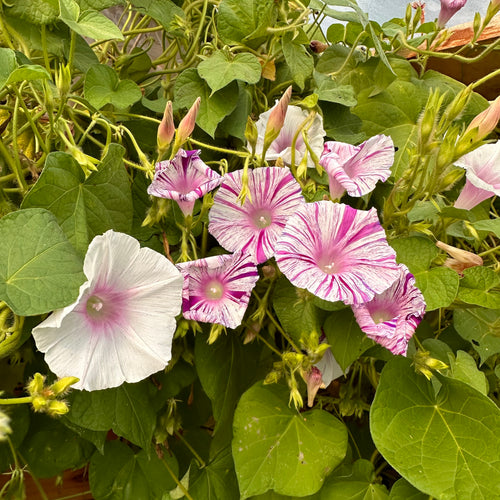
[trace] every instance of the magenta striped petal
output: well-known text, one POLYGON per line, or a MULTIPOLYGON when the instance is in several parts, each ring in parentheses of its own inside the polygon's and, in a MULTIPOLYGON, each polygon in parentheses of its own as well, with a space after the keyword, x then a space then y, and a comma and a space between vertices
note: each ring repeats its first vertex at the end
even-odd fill
POLYGON ((259 277, 257 269, 250 255, 239 252, 231 255, 219 255, 184 263, 176 265, 184 276, 183 299, 183 315, 186 319, 220 324, 230 328, 235 328, 240 325, 248 305, 252 290, 259 277))
POLYGON ((376 296, 369 302, 351 307, 360 327, 367 335, 367 336, 388 349, 394 354, 406 355, 408 343, 425 313, 426 304, 422 294, 415 284, 415 280, 413 276, 404 265, 400 264, 400 276, 388 289, 381 294, 376 296))
POLYGON ((324 150, 319 162, 325 169, 328 174, 330 183, 330 192, 333 199, 339 199, 347 189, 349 196, 360 197, 372 191, 378 181, 385 181, 390 175, 390 169, 394 161, 394 145, 391 137, 383 135, 376 135, 358 146, 331 141, 325 143, 324 150))
POLYGON ((210 191, 218 186, 222 182, 222 178, 219 174, 208 167, 199 157, 200 150, 187 151, 180 149, 172 160, 164 161, 157 163, 155 167, 155 174, 152 182, 147 191, 149 194, 157 197, 175 200, 185 215, 191 214, 194 206, 195 200, 200 198, 210 191))
POLYGON ((388 245, 384 231, 379 222, 376 210, 362 211, 343 204, 339 204, 328 201, 321 201, 302 205, 294 216, 290 217, 276 246, 276 260, 280 269, 295 286, 306 289, 323 299, 331 301, 341 300, 346 304, 359 304, 371 300, 375 294, 383 292, 397 279, 399 273, 394 250, 388 245))
POLYGON ((241 251, 251 254, 258 263, 262 263, 274 255, 275 244, 283 229, 289 216, 296 212, 297 208, 304 203, 300 186, 287 168, 271 167, 263 167, 248 171, 248 184, 249 194, 242 205, 238 198, 242 188, 242 170, 227 174, 214 198, 214 204, 209 214, 209 231, 227 251, 241 251))

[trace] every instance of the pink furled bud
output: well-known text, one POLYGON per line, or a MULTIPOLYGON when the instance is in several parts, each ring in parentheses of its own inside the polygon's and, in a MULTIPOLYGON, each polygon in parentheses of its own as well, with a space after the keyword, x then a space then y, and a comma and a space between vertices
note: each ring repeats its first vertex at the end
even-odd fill
POLYGON ((189 137, 192 133, 194 129, 197 115, 199 111, 201 100, 199 96, 193 104, 186 115, 184 117, 179 124, 176 134, 174 146, 174 150, 178 149, 189 137))
POLYGON ((441 7, 437 23, 438 28, 443 28, 453 15, 466 5, 467 0, 441 0, 441 7))
POLYGON ((325 388, 322 378, 321 371, 315 366, 313 366, 310 371, 310 372, 305 374, 304 377, 307 385, 308 401, 308 406, 311 407, 313 406, 315 397, 317 393, 320 388, 325 388))
POLYGON ((157 143, 159 152, 164 152, 168 147, 172 141, 175 133, 175 126, 173 118, 172 107, 172 102, 168 101, 166 105, 162 120, 158 128, 157 137, 157 143))
POLYGON ((491 133, 497 126, 500 119, 500 95, 491 103, 489 107, 474 118, 470 123, 465 132, 464 137, 470 134, 475 143, 483 139, 491 133))
POLYGON ((457 273, 462 274, 464 270, 470 267, 480 266, 484 263, 480 256, 468 251, 457 248, 446 244, 440 241, 436 241, 436 246, 441 249, 447 252, 452 258, 446 260, 444 265, 456 271, 457 273))
POLYGON ((266 127, 264 139, 264 151, 266 151, 272 142, 278 137, 285 120, 286 115, 292 92, 292 86, 289 86, 279 101, 271 111, 266 127))

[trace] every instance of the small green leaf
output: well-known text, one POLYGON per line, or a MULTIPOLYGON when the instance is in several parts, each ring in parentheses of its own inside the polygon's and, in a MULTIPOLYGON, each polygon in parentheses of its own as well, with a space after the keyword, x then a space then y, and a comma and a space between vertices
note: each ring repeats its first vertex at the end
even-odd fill
POLYGON ((203 130, 213 137, 218 124, 233 111, 238 102, 238 84, 234 81, 222 89, 212 94, 211 90, 206 81, 201 78, 195 68, 189 68, 181 73, 176 80, 174 91, 177 107, 190 108, 198 96, 202 98, 199 111, 196 122, 203 130))
POLYGON ((500 498, 500 411, 494 402, 465 383, 439 375, 440 388, 436 395, 432 384, 422 375, 415 372, 411 360, 398 356, 389 361, 382 372, 370 415, 371 434, 375 444, 389 464, 414 486, 423 492, 443 500, 462 498, 500 498))
POLYGON ((500 309, 500 293, 492 290, 500 284, 500 278, 492 269, 480 266, 464 269, 464 276, 460 281, 460 287, 458 291, 458 299, 466 303, 482 306, 491 309, 500 309))
POLYGON ((397 256, 397 262, 405 264, 413 274, 429 269, 432 262, 438 255, 439 251, 435 244, 430 239, 423 237, 403 237, 391 241, 390 244, 396 252, 397 256))
POLYGON ((213 92, 216 92, 235 80, 240 80, 250 84, 255 84, 260 80, 262 68, 257 57, 249 53, 241 53, 231 57, 226 51, 219 50, 215 52, 208 58, 201 62, 198 66, 198 73, 202 78, 206 80, 213 92))
POLYGON ((475 349, 481 357, 482 363, 491 356, 500 352, 500 309, 495 310, 491 309, 475 308, 465 310, 457 308, 454 312, 454 327, 461 337, 471 342, 475 349))
POLYGON ((12 212, 0 219, 0 299, 5 301, 15 314, 22 316, 39 315, 68 305, 77 299, 79 287, 83 282, 82 262, 62 231, 53 215, 48 211, 41 209, 28 209, 12 212))
POLYGON ((24 81, 29 81, 41 79, 50 79, 50 75, 46 69, 41 66, 37 65, 27 65, 22 65, 15 69, 10 75, 6 83, 9 84, 24 81))
POLYGON ((137 84, 131 80, 124 80, 120 81, 115 71, 108 66, 102 64, 92 65, 85 76, 84 94, 89 103, 97 109, 101 108, 107 104, 111 104, 121 109, 128 107, 141 99, 142 95, 141 91, 137 84))
POLYGON ((330 77, 317 72, 315 74, 315 80, 318 85, 317 92, 320 100, 344 105, 349 107, 357 105, 357 101, 354 89, 351 85, 340 85, 330 77))
POLYGON ((429 500, 429 496, 421 492, 414 487, 407 481, 402 478, 396 481, 391 489, 389 498, 392 500, 429 500))
POLYGON ((457 294, 459 283, 459 276, 455 271, 449 268, 435 268, 428 270, 419 272, 414 274, 417 286, 423 294, 426 304, 426 311, 430 311, 436 309, 449 306, 454 301, 457 294))
POLYGON ((347 450, 347 434, 345 426, 330 414, 322 410, 315 410, 299 413, 288 405, 289 390, 279 385, 264 386, 259 382, 243 394, 236 410, 234 421, 233 456, 242 499, 263 493, 270 489, 280 494, 302 496, 314 494, 320 489, 326 477, 344 458, 347 450))
POLYGON ((456 359, 451 353, 448 357, 448 362, 450 366, 449 373, 444 373, 454 379, 459 380, 471 386, 486 396, 488 395, 488 383, 485 374, 477 368, 475 360, 470 355, 463 351, 459 350, 456 355, 456 359))
POLYGON ((18 66, 15 55, 14 51, 10 49, 6 48, 0 48, 0 89, 2 89, 7 82, 11 74, 18 66))
POLYGON ((314 62, 312 56, 308 53, 303 45, 295 42, 291 33, 287 33, 282 39, 282 48, 284 57, 293 79, 298 86, 302 89, 304 88, 306 79, 311 76, 314 68, 314 62))
POLYGON ((324 324, 323 329, 331 348, 334 357, 345 373, 348 368, 361 354, 374 345, 374 342, 368 338, 364 332, 360 329, 350 308, 331 313, 324 324))
POLYGON ((95 10, 89 9, 81 12, 78 3, 74 0, 59 0, 60 13, 59 18, 72 30, 84 37, 88 37, 97 40, 103 40, 116 39, 123 40, 124 38, 119 28, 107 17, 95 10))
POLYGON ((151 17, 161 24, 166 31, 169 31, 171 22, 177 17, 182 19, 185 18, 185 13, 183 9, 170 0, 132 0, 131 3, 138 11, 151 17))
POLYGON ((479 231, 486 231, 494 233, 500 239, 500 218, 496 219, 486 220, 482 220, 472 223, 474 228, 479 231))
POLYGON ((44 169, 38 180, 23 201, 22 208, 40 207, 48 209, 55 215, 61 227, 72 244, 83 256, 92 238, 110 229, 126 233, 130 232, 133 212, 131 192, 127 173, 122 160, 124 148, 116 144, 110 144, 108 151, 96 171, 86 178, 82 169, 70 154, 54 152, 48 155, 44 169))
POLYGON ((20 18, 31 23, 38 24, 50 24, 56 22, 59 12, 58 0, 16 0, 11 2, 5 2, 3 9, 5 13, 11 16, 20 18))

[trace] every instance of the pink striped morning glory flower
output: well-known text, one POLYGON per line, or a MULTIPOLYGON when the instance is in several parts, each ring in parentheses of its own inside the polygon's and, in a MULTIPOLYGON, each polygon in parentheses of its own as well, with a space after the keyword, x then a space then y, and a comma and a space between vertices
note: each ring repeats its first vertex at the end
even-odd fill
POLYGON ((290 217, 276 245, 276 262, 283 273, 297 288, 305 288, 322 299, 334 302, 340 300, 347 304, 359 304, 369 301, 377 294, 387 289, 399 276, 399 270, 395 258, 395 252, 387 243, 385 233, 378 219, 376 209, 365 211, 355 209, 347 205, 323 201, 301 205, 296 214, 290 217))
POLYGON ((362 331, 366 333, 368 337, 390 350, 394 354, 406 355, 408 343, 425 313, 426 305, 423 295, 415 285, 415 278, 404 265, 399 264, 400 272, 398 279, 386 290, 369 301, 363 304, 352 306, 355 317, 362 331))
POLYGON ((90 391, 116 387, 125 382, 137 382, 164 368, 171 358, 172 339, 176 328, 175 316, 180 312, 183 281, 181 274, 166 257, 148 248, 140 248, 139 242, 133 237, 110 230, 100 236, 95 237, 89 246, 84 262, 84 272, 88 280, 80 288, 79 297, 75 303, 55 312, 32 331, 38 349, 45 353, 45 359, 51 370, 59 377, 74 376, 80 379, 73 387, 90 391))
POLYGON ((184 318, 209 323, 220 324, 233 329, 240 325, 248 305, 251 293, 259 277, 257 268, 249 254, 238 253, 219 255, 183 263, 177 265, 184 277, 182 308, 184 318))
POLYGON ((455 162, 456 165, 466 170, 466 183, 454 205, 455 208, 466 209, 470 210, 483 201, 495 195, 500 197, 500 140, 492 144, 486 144, 465 155, 455 162))
POLYGON ((180 149, 172 160, 163 161, 156 164, 154 178, 147 190, 148 194, 161 198, 176 200, 184 215, 191 215, 195 201, 218 186, 223 179, 219 174, 208 167, 199 157, 200 150, 187 151, 180 149))
POLYGON ((214 203, 209 213, 209 231, 227 251, 241 251, 251 254, 258 264, 264 262, 274 255, 274 246, 285 225, 287 220, 304 202, 300 186, 287 167, 262 167, 248 171, 248 186, 249 194, 242 205, 238 198, 243 186, 242 180, 243 170, 227 174, 214 198, 214 203))
POLYGON ((386 181, 390 175, 392 166, 394 162, 394 145, 390 136, 378 135, 369 139, 358 146, 354 146, 346 143, 331 141, 326 142, 319 162, 325 169, 329 177, 330 193, 333 200, 340 199, 346 191, 350 196, 359 197, 372 191, 378 181, 386 181))

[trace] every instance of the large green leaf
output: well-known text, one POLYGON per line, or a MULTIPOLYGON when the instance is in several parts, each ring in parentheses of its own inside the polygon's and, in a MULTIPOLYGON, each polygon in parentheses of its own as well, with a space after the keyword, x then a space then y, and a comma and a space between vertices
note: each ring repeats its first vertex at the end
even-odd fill
POLYGON ((500 309, 500 292, 491 289, 498 288, 500 281, 500 277, 492 269, 480 266, 469 268, 464 270, 464 276, 460 281, 460 287, 458 291, 458 299, 466 303, 477 305, 492 309, 500 309))
POLYGON ((500 352, 500 309, 485 309, 477 307, 465 310, 457 308, 454 312, 454 327, 461 337, 471 342, 475 349, 479 354, 483 362, 491 356, 500 352))
POLYGON ((0 48, 0 89, 2 89, 7 82, 12 72, 16 69, 18 65, 16 59, 14 51, 12 49, 4 48, 0 48))
POLYGON ((334 312, 329 315, 323 326, 323 329, 335 359, 339 364, 345 373, 349 366, 365 351, 374 345, 374 342, 367 337, 365 333, 361 330, 356 321, 351 309, 350 308, 334 312))
POLYGON ((127 233, 131 230, 133 212, 131 191, 127 173, 122 160, 124 149, 116 144, 111 144, 97 171, 93 172, 86 178, 82 169, 71 155, 60 152, 49 153, 42 174, 23 202, 23 208, 38 207, 45 208, 54 214, 69 240, 81 254, 85 253, 89 243, 94 237, 110 229, 127 233))
POLYGON ((107 431, 111 429, 118 435, 145 449, 149 449, 156 422, 156 414, 152 402, 152 384, 148 380, 133 384, 125 383, 116 388, 89 392, 85 391, 72 392, 71 412, 67 415, 70 421, 81 427, 96 431, 107 431))
POLYGON ((238 102, 238 86, 235 81, 216 92, 212 93, 206 81, 199 76, 197 69, 193 68, 189 68, 181 73, 176 80, 174 92, 176 100, 176 105, 180 107, 190 108, 197 98, 201 96, 201 103, 196 122, 203 130, 213 137, 218 124, 233 111, 238 102))
POLYGON ((208 58, 202 61, 198 66, 198 72, 201 77, 206 80, 212 91, 216 92, 235 80, 240 80, 250 84, 255 84, 260 80, 262 68, 257 57, 250 53, 242 53, 231 56, 225 51, 220 50, 215 52, 208 58))
POLYGON ((432 384, 422 375, 415 372, 411 360, 401 357, 396 357, 384 367, 371 410, 370 419, 371 433, 375 444, 386 460, 406 479, 418 489, 441 500, 476 498, 500 498, 500 410, 492 401, 468 385, 453 379, 439 377, 441 386, 436 395, 432 384))
POLYGON ((137 84, 131 80, 124 80, 120 81, 117 74, 111 67, 101 64, 97 64, 90 67, 85 77, 84 92, 85 97, 91 105, 98 109, 102 108, 105 104, 111 104, 121 109, 128 107, 141 99, 142 95, 141 91, 137 84))
POLYGON ((185 16, 184 10, 170 0, 132 0, 131 3, 138 11, 151 17, 161 24, 165 30, 169 31, 170 23, 177 17, 184 18, 185 16))
POLYGON ((308 53, 303 45, 295 41, 291 33, 287 33, 282 39, 282 48, 284 57, 293 79, 298 86, 302 89, 304 88, 306 79, 311 76, 314 68, 314 62, 312 56, 308 53))
POLYGON ((72 30, 82 36, 91 38, 97 40, 102 40, 115 39, 124 40, 123 36, 119 28, 108 18, 94 9, 88 9, 81 12, 80 7, 76 0, 59 0, 59 5, 60 9, 59 18, 72 30))
POLYGON ((49 24, 55 22, 59 14, 59 9, 58 0, 17 0, 13 2, 8 2, 9 6, 5 5, 3 7, 6 13, 14 17, 18 17, 26 21, 36 24, 49 24))
POLYGON ((233 456, 242 499, 260 494, 272 489, 280 494, 302 496, 313 494, 320 489, 326 477, 344 458, 347 450, 347 432, 345 426, 332 415, 322 410, 315 410, 299 413, 288 405, 289 391, 281 385, 266 386, 258 383, 245 392, 241 398, 236 411, 234 421, 233 456))
POLYGON ((223 41, 227 44, 249 43, 250 46, 259 46, 268 35, 267 30, 268 26, 273 26, 277 16, 276 11, 277 8, 273 0, 222 0, 219 5, 219 10, 217 18, 217 29, 223 41))
POLYGON ((47 79, 51 76, 43 66, 26 64, 19 65, 14 51, 7 48, 0 48, 0 90, 7 84, 15 83, 27 80, 28 81, 40 79, 47 79))
POLYGON ((153 451, 148 455, 145 449, 136 454, 125 443, 118 441, 111 441, 106 443, 103 454, 95 452, 90 462, 89 481, 94 500, 156 500, 161 499, 164 493, 175 488, 176 483, 168 472, 169 468, 175 476, 179 473, 176 458, 166 453, 161 459, 153 451))
POLYGON ((39 315, 69 305, 77 298, 79 287, 83 282, 82 261, 63 233, 53 214, 43 209, 27 209, 9 213, 0 220, 0 296, 15 313, 22 316, 39 315))
POLYGON ((211 400, 216 424, 214 434, 221 446, 229 444, 232 437, 232 422, 236 405, 241 395, 251 384, 257 380, 256 373, 261 349, 258 343, 243 345, 240 338, 236 335, 221 336, 214 344, 207 344, 207 335, 197 334, 195 348, 195 362, 197 371, 204 390, 211 400))

